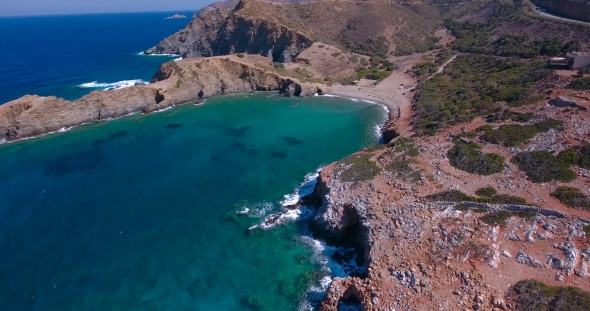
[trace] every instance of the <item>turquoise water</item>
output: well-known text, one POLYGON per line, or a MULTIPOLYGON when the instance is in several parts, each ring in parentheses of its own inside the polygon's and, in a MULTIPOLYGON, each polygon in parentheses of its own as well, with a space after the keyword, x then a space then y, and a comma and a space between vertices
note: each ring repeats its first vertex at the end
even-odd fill
POLYGON ((201 106, 187 105, 148 115, 133 115, 112 121, 81 126, 68 132, 0 146, 0 299, 0 310, 294 310, 306 300, 308 287, 317 285, 324 273, 311 247, 300 238, 306 227, 303 222, 288 222, 269 230, 247 230, 269 214, 281 210, 280 201, 303 181, 303 177, 319 167, 377 142, 375 127, 385 121, 382 107, 339 98, 317 97, 302 99, 282 98, 270 93, 214 97, 201 106), (248 215, 235 215, 243 206, 252 209, 248 215))

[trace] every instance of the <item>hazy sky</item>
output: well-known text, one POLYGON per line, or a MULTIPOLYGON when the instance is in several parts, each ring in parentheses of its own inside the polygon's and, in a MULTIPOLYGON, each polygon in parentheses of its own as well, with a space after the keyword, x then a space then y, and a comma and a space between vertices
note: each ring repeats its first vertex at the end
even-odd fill
POLYGON ((195 11, 217 0, 0 0, 0 16, 39 15, 72 14, 114 12, 132 12, 155 11, 195 11))

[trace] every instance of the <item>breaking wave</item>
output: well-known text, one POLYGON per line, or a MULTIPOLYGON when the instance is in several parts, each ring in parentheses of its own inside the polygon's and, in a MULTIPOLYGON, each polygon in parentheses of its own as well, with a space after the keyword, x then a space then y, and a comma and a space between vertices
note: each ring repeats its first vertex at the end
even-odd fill
POLYGON ((145 81, 140 79, 137 79, 133 80, 126 80, 110 83, 97 82, 97 81, 85 83, 78 85, 79 88, 101 88, 104 90, 111 90, 129 87, 134 86, 140 84, 147 84, 149 83, 145 81))

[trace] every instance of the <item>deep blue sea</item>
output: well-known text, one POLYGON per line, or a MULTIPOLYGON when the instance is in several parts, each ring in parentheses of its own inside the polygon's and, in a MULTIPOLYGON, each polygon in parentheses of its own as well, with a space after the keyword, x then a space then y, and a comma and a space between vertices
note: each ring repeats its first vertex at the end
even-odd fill
POLYGON ((0 49, 0 104, 17 98, 27 94, 54 95, 68 99, 76 99, 98 88, 79 88, 82 84, 95 82, 106 84, 102 88, 112 86, 115 82, 140 79, 148 82, 161 64, 172 59, 172 56, 154 56, 138 55, 144 50, 155 45, 162 39, 176 32, 186 25, 190 19, 163 19, 175 13, 181 13, 190 17, 195 12, 165 12, 159 13, 107 14, 0 18, 0 41, 3 45, 0 49))
MULTIPOLYGON (((346 249, 331 247, 312 239, 304 220, 310 210, 286 212, 285 205, 313 189, 315 173, 318 168, 378 142, 378 129, 387 117, 382 107, 365 102, 333 97, 283 98, 274 93, 223 95, 208 99, 200 106, 189 104, 147 115, 135 114, 114 120, 80 126, 65 132, 0 145, 0 310, 16 311, 113 310, 310 310, 317 302, 331 277, 340 276, 362 264, 346 249), (276 214, 283 215, 278 225, 263 230, 258 227, 267 218, 276 214), (345 264, 329 258, 348 258, 345 264)), ((106 83, 134 79, 148 80, 166 58, 136 55, 142 50, 155 44, 163 37, 182 27, 187 20, 162 20, 171 13, 149 13, 0 19, 0 33, 4 48, 0 50, 1 72, 0 96, 6 100, 30 93, 76 98, 90 91, 77 85, 95 81, 106 83)))

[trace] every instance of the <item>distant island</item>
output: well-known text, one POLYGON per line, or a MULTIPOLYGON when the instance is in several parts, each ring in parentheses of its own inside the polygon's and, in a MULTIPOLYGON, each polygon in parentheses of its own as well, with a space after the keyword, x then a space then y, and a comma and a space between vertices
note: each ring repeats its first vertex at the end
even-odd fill
POLYGON ((174 15, 164 18, 167 19, 181 19, 188 18, 184 15, 178 14, 174 14, 174 15))

